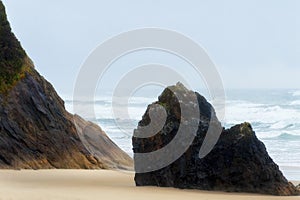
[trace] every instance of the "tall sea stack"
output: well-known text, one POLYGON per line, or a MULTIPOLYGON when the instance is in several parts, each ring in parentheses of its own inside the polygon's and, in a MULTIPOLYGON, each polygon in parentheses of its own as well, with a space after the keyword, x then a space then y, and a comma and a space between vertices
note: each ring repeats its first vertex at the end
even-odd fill
MULTIPOLYGON (((137 137, 132 138, 134 153, 146 153, 158 151, 170 144, 175 137, 181 124, 187 127, 192 126, 193 120, 187 121, 182 116, 179 101, 176 97, 180 96, 185 98, 184 109, 194 110, 195 103, 188 98, 196 93, 200 113, 198 127, 195 137, 186 151, 173 162, 162 168, 154 171, 137 173, 135 175, 135 182, 137 186, 150 186, 171 187, 189 189, 211 190, 235 192, 244 192, 259 193, 277 195, 298 195, 299 192, 293 184, 288 182, 279 169, 268 154, 264 145, 256 136, 249 123, 244 123, 236 125, 229 129, 223 129, 219 139, 211 152, 203 158, 199 157, 199 153, 210 124, 210 120, 218 121, 215 115, 214 108, 208 103, 204 97, 197 93, 186 89, 181 83, 176 84, 178 85, 167 87, 159 97, 157 102, 149 105, 135 132, 142 136, 150 135, 144 127, 152 123, 151 117, 155 116, 155 110, 149 111, 156 106, 163 106, 166 111, 166 121, 162 129, 152 136, 143 138, 137 137)), ((138 168, 144 163, 139 162, 135 155, 135 167, 138 168)), ((167 158, 160 158, 158 154, 153 160, 163 161, 167 158)), ((171 155, 176 149, 173 149, 168 151, 171 155)))
POLYGON ((27 169, 62 168, 83 168, 87 169, 102 168, 111 168, 132 169, 132 160, 129 156, 113 143, 101 129, 101 128, 91 122, 87 122, 78 116, 74 116, 66 111, 64 106, 64 102, 58 95, 52 85, 48 82, 35 70, 32 62, 26 54, 19 42, 11 31, 10 25, 7 19, 3 3, 0 0, 0 168, 27 169), (78 127, 78 131, 75 126, 74 119, 78 127))

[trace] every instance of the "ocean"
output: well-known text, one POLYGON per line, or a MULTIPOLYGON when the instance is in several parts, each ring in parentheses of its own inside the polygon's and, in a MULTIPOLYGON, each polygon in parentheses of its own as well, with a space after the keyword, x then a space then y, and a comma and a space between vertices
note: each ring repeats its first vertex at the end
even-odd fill
MULTIPOLYGON (((300 90, 289 89, 265 90, 261 89, 257 90, 253 89, 233 89, 231 90, 226 90, 226 108, 225 118, 222 123, 224 127, 228 128, 235 124, 246 122, 250 122, 257 136, 265 145, 269 154, 278 165, 286 177, 290 180, 300 180, 300 90)), ((133 130, 144 113, 147 107, 147 105, 157 100, 158 95, 161 93, 162 89, 155 89, 157 90, 136 93, 130 98, 127 106, 126 103, 114 105, 118 109, 128 108, 130 119, 122 118, 117 118, 119 123, 116 123, 114 115, 112 111, 112 95, 107 91, 102 95, 97 96, 94 101, 75 102, 80 106, 79 114, 96 123, 101 127, 116 144, 131 156, 133 156, 131 141, 133 130), (96 119, 85 115, 85 107, 92 105, 95 109, 96 119)), ((73 104, 72 97, 65 96, 65 105, 67 110, 73 113, 73 104)), ((206 97, 209 102, 209 97, 205 90, 198 90, 200 94, 206 97)))

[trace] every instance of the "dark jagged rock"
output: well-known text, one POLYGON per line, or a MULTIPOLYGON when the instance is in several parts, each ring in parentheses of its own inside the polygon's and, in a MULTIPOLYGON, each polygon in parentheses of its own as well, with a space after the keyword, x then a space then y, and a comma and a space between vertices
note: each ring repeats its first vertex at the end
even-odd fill
POLYGON ((115 168, 128 169, 132 168, 132 160, 128 155, 115 145, 99 127, 91 122, 87 122, 78 116, 73 116, 65 110, 64 102, 58 95, 50 83, 45 80, 34 68, 32 63, 11 31, 2 2, 0 0, 0 99, 0 168, 29 169, 54 168, 84 168, 88 169, 103 168, 115 168), (75 128, 74 119, 76 123, 79 131, 75 128))
MULTIPOLYGON (((264 145, 256 136, 249 123, 245 123, 236 125, 229 129, 223 130, 217 143, 209 154, 200 160, 199 155, 199 151, 207 132, 209 125, 209 121, 213 116, 216 121, 214 108, 200 95, 196 93, 200 110, 200 120, 195 138, 185 153, 172 163, 161 169, 150 172, 135 174, 135 182, 137 186, 153 186, 170 187, 191 189, 212 190, 235 192, 242 192, 259 193, 277 195, 297 195, 300 193, 293 184, 288 182, 281 172, 278 167, 269 156, 264 145)), ((173 90, 181 96, 187 97, 194 92, 188 90, 181 84, 176 85, 165 89, 157 101, 148 107, 136 131, 140 133, 143 127, 150 124, 149 109, 155 105, 161 105, 166 109, 167 115, 167 119, 162 129, 154 136, 147 138, 142 138, 132 137, 134 153, 146 153, 155 151, 163 148, 172 141, 180 125, 181 116, 180 109, 177 98, 173 94, 173 90)), ((192 102, 185 106, 193 108, 194 104, 192 102)), ((135 159, 135 165, 140 165, 135 159)))

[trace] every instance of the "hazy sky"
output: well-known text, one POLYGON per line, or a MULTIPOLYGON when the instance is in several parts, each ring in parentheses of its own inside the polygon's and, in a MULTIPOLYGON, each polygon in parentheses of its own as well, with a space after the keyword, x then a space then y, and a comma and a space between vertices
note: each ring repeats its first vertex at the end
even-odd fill
MULTIPOLYGON (((14 32, 35 64, 39 72, 51 82, 60 94, 71 92, 80 67, 91 51, 108 38, 125 31, 145 27, 155 27, 171 29, 187 35, 205 48, 207 52, 216 65, 221 75, 226 88, 300 88, 300 0, 250 0, 246 1, 235 0, 196 0, 192 1, 174 0, 109 0, 105 1, 93 0, 80 1, 72 0, 54 0, 50 1, 40 0, 2 0, 6 6, 9 19, 14 32)), ((122 76, 120 68, 125 63, 135 64, 134 56, 115 65, 111 72, 110 77, 122 76)), ((150 62, 152 57, 156 61, 160 59, 169 62, 168 56, 150 53, 150 57, 146 55, 142 60, 139 56, 139 62, 150 62)), ((107 81, 117 81, 112 78, 107 78, 107 81)), ((170 58, 170 62, 174 64, 176 60, 170 58)))

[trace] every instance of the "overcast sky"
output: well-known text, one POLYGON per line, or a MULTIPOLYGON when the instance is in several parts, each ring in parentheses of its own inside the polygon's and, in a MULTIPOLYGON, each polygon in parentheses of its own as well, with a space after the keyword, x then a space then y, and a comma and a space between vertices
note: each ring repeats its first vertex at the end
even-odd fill
MULTIPOLYGON (((51 82, 60 94, 71 93, 80 67, 91 51, 107 39, 122 32, 143 27, 156 27, 174 30, 184 34, 191 38, 205 48, 208 54, 217 66, 223 80, 225 88, 299 88, 300 84, 300 1, 296 0, 250 0, 246 1, 235 0, 196 0, 192 1, 174 0, 109 0, 105 1, 93 0, 80 1, 72 0, 53 0, 49 1, 41 0, 3 0, 7 10, 8 17, 14 32, 35 64, 39 72, 51 82)), ((168 55, 162 54, 158 55, 150 52, 156 63, 160 59, 164 61, 169 60, 168 55)), ((121 63, 115 65, 111 72, 111 77, 121 76, 120 71, 121 63)), ((123 64, 134 65, 134 57, 123 60, 123 64)), ((139 58, 141 62, 150 62, 151 58, 146 55, 143 59, 139 58)), ((119 79, 107 78, 107 82, 119 79)), ((169 62, 175 65, 176 58, 169 62)))

